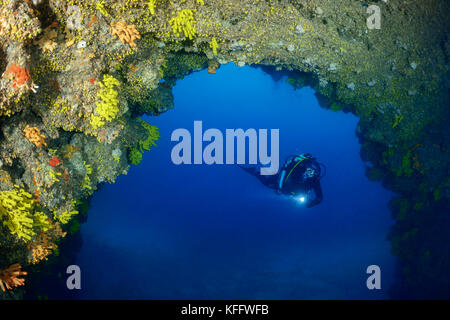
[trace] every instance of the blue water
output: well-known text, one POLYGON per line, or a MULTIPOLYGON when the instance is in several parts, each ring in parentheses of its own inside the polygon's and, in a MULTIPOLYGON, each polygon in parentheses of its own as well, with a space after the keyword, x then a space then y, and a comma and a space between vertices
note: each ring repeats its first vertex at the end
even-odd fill
POLYGON ((359 146, 355 132, 358 119, 351 114, 337 113, 320 108, 310 87, 295 91, 286 81, 273 82, 272 78, 258 69, 227 65, 221 67, 214 76, 203 70, 180 80, 174 88, 175 109, 160 116, 144 118, 160 128, 161 138, 155 148, 145 154, 141 165, 132 167, 128 175, 119 177, 115 184, 105 186, 94 195, 87 223, 82 226, 83 246, 76 260, 82 271, 82 289, 79 297, 86 299, 370 299, 388 298, 387 290, 391 281, 395 262, 389 251, 389 243, 384 239, 391 222, 387 206, 391 194, 378 183, 368 181, 364 174, 364 164, 359 155, 359 146), (266 188, 256 179, 234 165, 173 165, 170 156, 174 142, 169 141, 172 131, 180 127, 193 131, 193 120, 203 120, 203 129, 250 128, 280 128, 280 158, 299 152, 310 152, 327 166, 327 176, 321 181, 325 199, 318 207, 304 209, 266 188), (369 291, 366 286, 366 267, 373 264, 381 266, 381 290, 369 291))

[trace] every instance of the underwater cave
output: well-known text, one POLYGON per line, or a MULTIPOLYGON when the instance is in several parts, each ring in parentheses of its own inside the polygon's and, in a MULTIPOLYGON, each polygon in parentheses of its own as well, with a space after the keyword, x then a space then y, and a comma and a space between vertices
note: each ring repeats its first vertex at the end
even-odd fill
POLYGON ((446 299, 450 298, 450 155, 449 96, 450 26, 448 1, 407 1, 301 0, 271 1, 249 0, 109 0, 37 1, 4 0, 0 4, 0 300, 37 299, 446 299))
POLYGON ((175 108, 157 117, 143 116, 160 128, 161 137, 154 148, 144 155, 142 163, 111 185, 104 185, 93 197, 88 219, 81 229, 83 244, 75 262, 83 271, 82 289, 75 297, 85 299, 334 299, 387 299, 395 264, 386 235, 392 223, 387 205, 392 194, 376 182, 369 181, 364 174, 366 165, 359 156, 360 145, 355 133, 358 119, 353 115, 321 108, 311 87, 296 88, 291 85, 288 76, 281 72, 270 75, 259 68, 243 67, 228 64, 223 66, 213 76, 204 70, 192 74, 177 82, 173 89, 175 108), (289 154, 309 152, 326 164, 327 172, 322 181, 324 197, 322 204, 310 209, 304 208, 288 197, 278 195, 235 165, 174 165, 171 159, 171 151, 175 143, 170 140, 171 133, 178 128, 192 129, 194 120, 202 120, 204 128, 217 128, 224 132, 228 128, 278 128, 280 132, 280 162, 289 154), (382 290, 369 291, 366 287, 366 267, 378 264, 382 271, 382 290))

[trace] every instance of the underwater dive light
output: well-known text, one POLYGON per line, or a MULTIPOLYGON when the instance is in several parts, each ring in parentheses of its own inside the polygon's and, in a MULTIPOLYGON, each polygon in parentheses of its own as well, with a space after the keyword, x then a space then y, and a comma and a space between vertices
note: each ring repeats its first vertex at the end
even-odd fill
POLYGON ((306 197, 303 195, 301 195, 298 199, 298 200, 300 203, 304 203, 306 201, 306 197))

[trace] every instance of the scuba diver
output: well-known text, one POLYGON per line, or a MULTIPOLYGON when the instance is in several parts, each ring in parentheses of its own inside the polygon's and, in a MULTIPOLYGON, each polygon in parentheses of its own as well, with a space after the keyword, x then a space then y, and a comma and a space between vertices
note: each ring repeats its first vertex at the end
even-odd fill
POLYGON ((292 155, 287 157, 283 165, 277 174, 271 175, 260 175, 259 166, 248 167, 238 166, 256 177, 266 186, 273 189, 278 193, 293 196, 295 200, 309 208, 319 204, 322 200, 323 196, 320 181, 325 175, 326 169, 324 165, 319 163, 311 154, 305 153, 298 155, 292 155))

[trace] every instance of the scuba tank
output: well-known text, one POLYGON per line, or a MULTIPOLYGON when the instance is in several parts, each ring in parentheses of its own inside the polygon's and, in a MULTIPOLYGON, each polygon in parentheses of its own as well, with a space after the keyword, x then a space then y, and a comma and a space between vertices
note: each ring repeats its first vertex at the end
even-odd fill
POLYGON ((283 168, 279 178, 278 185, 279 190, 281 190, 282 189, 284 184, 288 179, 294 170, 296 168, 305 160, 309 159, 313 159, 312 155, 308 153, 302 153, 304 154, 296 155, 291 155, 286 158, 285 163, 283 166, 283 168), (294 163, 295 163, 291 169, 288 171, 287 169, 294 163))
POLYGON ((326 174, 326 166, 321 163, 317 162, 311 154, 307 153, 303 153, 299 155, 291 155, 287 157, 278 181, 278 186, 280 190, 296 168, 301 167, 305 160, 309 160, 310 159, 314 161, 316 165, 314 167, 315 171, 313 175, 306 178, 310 178, 316 175, 321 180, 326 174), (287 169, 290 168, 290 170, 287 169))

